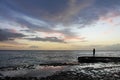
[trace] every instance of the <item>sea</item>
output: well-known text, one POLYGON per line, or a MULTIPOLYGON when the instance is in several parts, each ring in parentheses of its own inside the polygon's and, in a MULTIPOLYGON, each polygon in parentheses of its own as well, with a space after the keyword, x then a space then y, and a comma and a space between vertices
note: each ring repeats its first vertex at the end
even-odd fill
MULTIPOLYGON (((78 61, 78 57, 83 56, 93 56, 92 51, 93 50, 1 50, 0 53, 0 77, 36 77, 40 79, 38 80, 48 80, 49 77, 49 80, 77 80, 81 79, 92 80, 92 79, 99 80, 120 80, 120 65, 119 61, 118 63, 109 62, 111 63, 100 63, 102 62, 96 63, 79 63, 78 61)), ((120 51, 118 50, 97 50, 95 56, 101 56, 116 57, 120 57, 120 51)))

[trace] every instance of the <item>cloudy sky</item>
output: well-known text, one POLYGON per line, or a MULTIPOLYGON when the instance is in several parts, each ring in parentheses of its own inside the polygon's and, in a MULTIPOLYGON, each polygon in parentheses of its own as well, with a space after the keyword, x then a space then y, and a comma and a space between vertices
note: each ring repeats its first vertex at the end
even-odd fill
POLYGON ((64 50, 62 49, 69 50, 80 50, 96 48, 98 49, 113 50, 120 50, 120 0, 0 0, 0 49, 3 50, 29 50, 64 50))

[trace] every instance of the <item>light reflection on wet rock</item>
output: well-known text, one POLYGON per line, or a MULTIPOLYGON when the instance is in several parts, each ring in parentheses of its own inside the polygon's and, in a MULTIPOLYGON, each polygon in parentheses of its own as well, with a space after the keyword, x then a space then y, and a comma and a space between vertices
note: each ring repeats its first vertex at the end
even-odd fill
MULTIPOLYGON (((53 66, 51 65, 52 66, 44 65, 33 65, 21 66, 23 67, 19 66, 18 66, 14 68, 15 67, 11 68, 13 67, 1 68, 0 71, 0 78, 5 78, 2 80, 10 80, 7 78, 11 77, 14 77, 16 80, 119 80, 120 78, 120 65, 118 64, 111 63, 107 64, 103 63, 98 63, 92 64, 92 63, 90 64, 86 64, 70 65, 53 66)), ((14 79, 12 78, 12 79, 10 78, 12 80, 14 79)))

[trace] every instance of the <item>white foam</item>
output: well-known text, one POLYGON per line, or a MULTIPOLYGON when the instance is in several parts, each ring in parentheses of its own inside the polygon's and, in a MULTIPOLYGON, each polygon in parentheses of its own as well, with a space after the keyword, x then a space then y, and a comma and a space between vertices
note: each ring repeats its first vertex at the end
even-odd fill
POLYGON ((15 70, 11 71, 0 71, 0 72, 4 77, 8 76, 9 77, 19 77, 24 75, 28 72, 25 70, 15 70))
POLYGON ((64 70, 66 68, 63 66, 36 66, 36 68, 34 69, 24 69, 16 70, 12 70, 6 71, 8 70, 2 71, 0 71, 0 75, 1 73, 5 78, 6 76, 11 77, 25 77, 23 76, 28 77, 44 77, 54 74, 55 72, 64 70))

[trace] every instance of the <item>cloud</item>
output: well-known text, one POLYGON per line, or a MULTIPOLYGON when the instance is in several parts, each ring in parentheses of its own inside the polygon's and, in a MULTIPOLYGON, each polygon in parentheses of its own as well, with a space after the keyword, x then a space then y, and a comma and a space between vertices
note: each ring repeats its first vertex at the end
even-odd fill
POLYGON ((102 50, 120 50, 120 43, 116 43, 118 44, 105 45, 72 45, 75 49, 86 50, 92 50, 94 48, 97 50, 95 51, 102 50))
POLYGON ((106 49, 111 50, 120 50, 120 44, 118 43, 119 44, 108 45, 110 46, 105 46, 106 49))
POLYGON ((14 0, 8 1, 10 0, 1 1, 3 2, 3 3, 7 8, 8 9, 12 11, 12 10, 18 12, 25 13, 23 14, 28 14, 33 17, 40 19, 47 20, 47 21, 59 23, 59 22, 62 23, 71 23, 71 21, 73 21, 75 17, 78 17, 78 15, 81 11, 81 10, 85 9, 85 8, 90 6, 93 2, 95 0, 88 0, 90 1, 86 0, 59 0, 61 1, 55 0, 50 0, 52 1, 46 0, 31 0, 27 1, 23 0, 18 1, 20 0, 14 0), (9 4, 9 6, 7 5, 5 4, 9 4))
MULTIPOLYGON (((94 1, 95 0, 88 0, 90 1, 86 0, 67 0, 67 4, 63 4, 64 6, 62 10, 59 10, 59 9, 55 11, 54 15, 52 12, 52 14, 48 12, 47 14, 43 14, 43 16, 42 17, 48 20, 55 21, 57 23, 62 23, 66 25, 67 23, 67 25, 73 23, 74 23, 74 19, 75 21, 81 11, 90 6, 94 1)), ((60 3, 55 3, 58 4, 60 3)))
MULTIPOLYGON (((28 32, 32 33, 35 32, 42 32, 52 34, 52 33, 61 34, 61 36, 65 37, 64 39, 65 41, 65 38, 68 39, 74 38, 81 39, 79 35, 77 35, 77 32, 73 31, 73 27, 72 25, 77 24, 80 26, 73 26, 75 27, 80 27, 79 30, 82 26, 83 29, 87 24, 87 26, 91 24, 95 24, 100 18, 105 16, 112 12, 119 14, 120 10, 119 11, 120 5, 119 6, 120 2, 119 0, 101 0, 103 1, 97 0, 58 0, 28 0, 30 1, 22 0, 10 0, 12 1, 6 0, 2 0, 0 4, 0 8, 1 12, 0 15, 5 18, 12 21, 12 20, 17 23, 21 25, 21 27, 25 27, 29 29, 25 31, 28 32), (60 25, 59 24, 62 24, 63 29, 56 30, 56 25, 60 25), (9 11, 9 15, 8 13, 9 11)), ((58 36, 54 36, 52 37, 56 37, 58 36)), ((62 26, 58 26, 60 27, 62 26)), ((79 31, 78 33, 80 33, 79 31)), ((57 42, 57 39, 56 40, 57 42)))
POLYGON ((38 46, 29 46, 29 48, 34 48, 35 49, 40 47, 38 46))
POLYGON ((41 32, 51 34, 56 33, 57 34, 61 34, 62 37, 67 37, 65 38, 71 37, 75 38, 73 37, 80 37, 78 36, 77 36, 75 32, 73 31, 72 31, 71 27, 67 27, 63 25, 60 24, 54 25, 49 24, 44 21, 40 20, 30 17, 29 17, 25 15, 21 15, 14 17, 18 20, 16 22, 22 25, 23 26, 25 26, 29 29, 25 30, 20 30, 22 31, 34 33, 32 32, 36 33, 34 32, 41 32), (60 29, 55 29, 58 28, 60 29), (64 28, 61 28, 62 27, 64 28))
POLYGON ((15 46, 3 45, 1 46, 0 47, 4 48, 7 47, 13 47, 15 46))
MULTIPOLYGON (((67 40, 68 39, 75 39, 73 38, 77 39, 75 38, 79 39, 77 38, 81 39, 79 37, 75 32, 75 31, 72 30, 71 27, 66 27, 61 24, 56 25, 52 25, 45 22, 46 21, 36 19, 28 16, 26 15, 21 14, 17 14, 17 16, 14 16, 15 22, 11 24, 12 23, 8 21, 7 24, 8 22, 10 23, 6 25, 10 28, 9 26, 11 26, 14 24, 15 27, 16 23, 18 27, 22 27, 21 28, 19 31, 19 32, 26 33, 27 33, 28 36, 36 35, 37 32, 41 32, 47 34, 49 38, 49 35, 56 34, 59 36, 51 36, 54 37, 63 37, 67 40), (55 29, 58 28, 60 29, 55 29)), ((4 27, 3 24, 2 26, 4 27)))
POLYGON ((76 21, 76 19, 81 11, 88 7, 92 4, 94 0, 88 0, 90 1, 86 0, 69 0, 68 4, 69 2, 69 7, 67 7, 67 9, 61 13, 61 11, 58 16, 60 17, 55 17, 63 23, 66 24, 66 23, 70 24, 72 22, 73 23, 75 19, 76 21))
POLYGON ((10 11, 15 11, 19 13, 22 13, 35 18, 45 20, 52 23, 57 24, 57 23, 68 24, 70 25, 76 23, 81 24, 80 28, 86 25, 93 24, 102 16, 106 16, 109 13, 114 12, 118 12, 119 14, 120 1, 118 0, 101 0, 103 1, 97 0, 58 0, 50 0, 52 1, 46 0, 31 0, 27 1, 23 0, 10 0, 12 1, 6 0, 2 0, 2 11, 3 15, 10 16, 10 15, 14 14, 10 11), (8 11, 11 13, 8 15, 6 11, 8 11), (3 7, 4 6, 6 7, 3 7))
POLYGON ((52 1, 46 0, 31 0, 27 1, 23 0, 10 0, 12 1, 6 0, 2 0, 2 6, 6 6, 5 7, 1 7, 2 9, 2 13, 5 12, 3 13, 7 14, 7 10, 11 12, 8 16, 13 13, 10 11, 14 11, 29 15, 29 16, 34 17, 38 19, 41 19, 57 23, 55 22, 66 24, 70 24, 74 22, 74 21, 78 22, 83 25, 92 23, 99 19, 100 16, 104 16, 112 11, 114 12, 117 11, 118 13, 120 5, 119 6, 120 2, 119 0, 101 0, 103 1, 97 0, 59 0, 61 1, 55 0, 50 0, 52 1), (79 16, 79 20, 78 18, 79 16))
POLYGON ((24 35, 22 35, 24 34, 12 32, 12 30, 6 29, 0 29, 0 41, 4 41, 13 40, 16 38, 21 38, 26 36, 24 35))
POLYGON ((56 37, 47 37, 43 38, 37 37, 35 38, 24 38, 26 39, 34 41, 45 41, 54 42, 65 43, 64 40, 60 39, 59 39, 56 37))
POLYGON ((88 47, 90 47, 95 48, 99 50, 120 50, 120 44, 118 42, 117 44, 105 45, 92 45, 88 47))
POLYGON ((79 23, 83 25, 83 27, 87 25, 94 24, 102 17, 107 16, 109 14, 115 12, 113 13, 119 14, 120 12, 119 7, 120 9, 120 1, 118 0, 105 0, 99 1, 101 0, 95 0, 94 4, 84 10, 80 12, 78 18, 79 16, 79 23))
POLYGON ((40 31, 47 32, 52 31, 52 28, 55 27, 51 25, 42 20, 31 17, 21 14, 19 14, 16 16, 13 17, 17 20, 14 22, 21 24, 21 26, 24 26, 28 28, 29 30, 34 31, 40 31))

